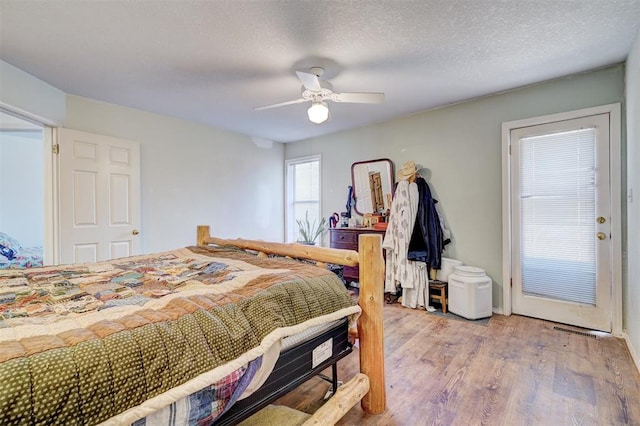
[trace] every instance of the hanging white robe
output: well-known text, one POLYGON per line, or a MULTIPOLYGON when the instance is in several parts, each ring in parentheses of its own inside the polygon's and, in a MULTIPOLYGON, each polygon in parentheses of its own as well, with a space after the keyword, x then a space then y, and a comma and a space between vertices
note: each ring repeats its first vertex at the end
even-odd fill
POLYGON ((411 280, 413 285, 410 289, 403 286, 402 305, 411 308, 426 308, 429 302, 428 289, 428 279, 427 264, 424 262, 407 260, 407 270, 411 275, 411 280))
POLYGON ((399 284, 404 288, 413 288, 415 280, 415 268, 407 258, 408 249, 417 214, 418 202, 418 190, 416 184, 401 179, 397 186, 390 211, 389 222, 384 238, 382 247, 386 250, 385 285, 385 292, 396 294, 399 284))

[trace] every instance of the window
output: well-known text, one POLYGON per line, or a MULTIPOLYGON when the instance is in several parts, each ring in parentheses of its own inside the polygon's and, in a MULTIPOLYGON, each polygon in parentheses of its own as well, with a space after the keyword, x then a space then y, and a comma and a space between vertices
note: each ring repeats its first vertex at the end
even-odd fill
POLYGON ((520 138, 520 221, 522 286, 523 293, 593 305, 596 305, 596 233, 596 132, 596 128, 583 128, 575 130, 520 138))
POLYGON ((286 241, 293 242, 298 240, 298 227, 296 221, 298 219, 303 219, 307 213, 311 224, 320 222, 321 217, 320 192, 320 155, 301 158, 287 160, 285 164, 286 170, 286 182, 287 186, 286 191, 286 241))

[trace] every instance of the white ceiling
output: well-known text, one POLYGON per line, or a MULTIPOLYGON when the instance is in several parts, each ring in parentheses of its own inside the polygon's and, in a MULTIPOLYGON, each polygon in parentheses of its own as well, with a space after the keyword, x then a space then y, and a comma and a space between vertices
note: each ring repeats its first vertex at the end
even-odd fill
POLYGON ((640 21, 640 0, 371 0, 367 1, 223 0, 100 0, 0 0, 0 58, 70 94, 182 118, 276 141, 292 141, 361 126, 464 100, 624 61, 638 32, 640 21), (294 71, 322 65, 337 92, 361 91, 384 92, 387 100, 382 105, 330 104, 332 120, 320 126, 306 120, 307 103, 254 112, 253 107, 300 98, 300 83, 294 71))

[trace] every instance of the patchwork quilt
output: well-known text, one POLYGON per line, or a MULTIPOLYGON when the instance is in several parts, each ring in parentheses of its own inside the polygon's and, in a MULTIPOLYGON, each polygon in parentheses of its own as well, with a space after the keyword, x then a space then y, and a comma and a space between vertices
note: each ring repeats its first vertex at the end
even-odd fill
POLYGON ((189 247, 169 252, 91 264, 66 265, 22 270, 0 270, 0 424, 130 424, 245 369, 279 339, 319 324, 347 316, 355 317, 360 312, 338 278, 328 270, 282 258, 262 258, 234 249, 202 247, 189 247))
POLYGON ((153 426, 164 425, 168 426, 189 425, 206 426, 210 425, 229 409, 238 399, 248 387, 260 366, 262 358, 258 358, 247 365, 235 371, 224 378, 186 397, 176 401, 146 417, 136 421, 132 426, 153 426))

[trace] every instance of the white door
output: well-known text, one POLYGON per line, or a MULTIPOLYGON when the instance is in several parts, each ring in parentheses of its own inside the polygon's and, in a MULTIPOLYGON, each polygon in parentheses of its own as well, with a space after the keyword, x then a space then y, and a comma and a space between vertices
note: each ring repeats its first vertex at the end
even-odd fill
POLYGON ((512 301, 514 313, 605 331, 611 331, 611 268, 612 262, 609 151, 609 114, 602 114, 511 130, 512 269, 512 301))
POLYGON ((59 155, 59 177, 60 263, 93 262, 139 254, 140 250, 140 149, 138 143, 74 130, 59 128, 58 133, 59 155))

